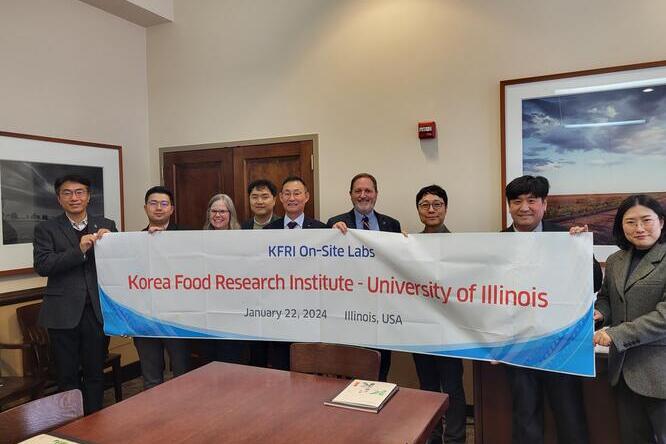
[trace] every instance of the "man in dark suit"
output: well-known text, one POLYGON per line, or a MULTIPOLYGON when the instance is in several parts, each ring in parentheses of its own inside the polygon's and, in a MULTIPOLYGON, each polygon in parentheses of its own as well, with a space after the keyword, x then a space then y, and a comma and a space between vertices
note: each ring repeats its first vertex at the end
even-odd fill
POLYGON ((103 320, 100 307, 94 252, 94 245, 105 233, 117 231, 114 222, 101 216, 88 215, 87 208, 90 198, 90 179, 75 175, 67 175, 56 180, 54 186, 58 202, 65 212, 59 216, 41 223, 35 227, 33 248, 35 269, 39 275, 49 277, 39 317, 39 323, 48 330, 56 367, 58 387, 61 391, 82 388, 85 414, 90 414, 102 408, 104 385, 103 370, 108 341, 103 331, 103 320), (82 370, 83 380, 81 385, 78 369, 82 370))
MULTIPOLYGON (((188 341, 184 339, 166 338, 134 337, 134 344, 138 352, 145 390, 163 382, 165 365, 164 356, 165 348, 168 353, 174 377, 180 376, 189 370, 190 365, 188 341)), ((149 225, 142 231, 148 231, 151 235, 164 231, 170 231, 182 229, 174 223, 169 222, 175 208, 173 194, 168 188, 160 186, 151 187, 146 193, 144 209, 149 220, 149 225)))
MULTIPOLYGON (((295 176, 290 176, 283 181, 281 191, 279 195, 280 200, 285 210, 285 216, 265 226, 264 229, 306 229, 327 228, 327 226, 318 220, 307 217, 304 213, 305 206, 309 199, 309 193, 306 185, 302 178, 295 176)), ((290 352, 289 348, 291 343, 287 342, 271 342, 272 351, 270 359, 273 368, 285 370, 289 370, 290 364, 290 352)))
MULTIPOLYGON (((528 444, 543 443, 544 390, 547 394, 555 419, 558 439, 559 443, 576 444, 585 444, 589 442, 580 378, 576 376, 511 366, 506 367, 513 402, 512 417, 512 442, 516 444, 523 443, 528 444)), ((562 227, 542 220, 547 207, 549 184, 545 177, 527 175, 515 179, 506 186, 505 193, 513 223, 504 232, 533 232, 568 231, 562 227)), ((601 287, 601 269, 599 263, 594 259, 593 267, 595 292, 601 287)))
MULTIPOLYGON (((241 225, 241 229, 262 229, 267 225, 280 218, 273 213, 277 198, 277 189, 275 185, 272 181, 265 179, 258 179, 249 184, 247 190, 251 210, 253 217, 245 221, 241 225)), ((250 365, 262 367, 267 367, 268 358, 267 341, 248 341, 250 346, 250 365)))
MULTIPOLYGON (((352 178, 349 193, 353 208, 348 212, 333 217, 328 220, 327 226, 339 229, 342 233, 346 233, 348 228, 401 233, 401 227, 399 221, 391 217, 379 213, 374 210, 378 194, 377 182, 374 176, 368 173, 360 173, 352 178)), ((391 350, 378 350, 381 354, 380 381, 386 381, 390 366, 391 360, 391 350)))
POLYGON ((250 203, 250 207, 253 217, 245 221, 241 225, 241 229, 262 229, 270 223, 279 218, 273 213, 276 202, 277 194, 276 186, 270 180, 264 179, 260 179, 252 182, 248 185, 247 191, 250 203))

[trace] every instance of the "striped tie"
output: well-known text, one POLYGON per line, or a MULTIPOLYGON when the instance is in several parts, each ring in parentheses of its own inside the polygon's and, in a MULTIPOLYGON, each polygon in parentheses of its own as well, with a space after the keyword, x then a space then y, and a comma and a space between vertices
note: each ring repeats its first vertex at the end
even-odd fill
POLYGON ((367 216, 363 216, 362 221, 363 229, 366 230, 370 230, 369 222, 369 218, 367 216))
POLYGON ((294 221, 291 221, 286 225, 290 228, 288 229, 293 229, 298 226, 298 223, 294 221))

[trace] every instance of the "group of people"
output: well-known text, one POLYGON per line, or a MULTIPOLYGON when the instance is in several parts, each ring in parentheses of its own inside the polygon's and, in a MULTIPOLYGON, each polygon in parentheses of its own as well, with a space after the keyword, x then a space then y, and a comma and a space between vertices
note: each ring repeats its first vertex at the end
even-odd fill
MULTIPOLYGON (((610 346, 610 377, 617 394, 623 442, 666 442, 666 248, 663 231, 664 211, 659 202, 645 194, 628 197, 620 206, 614 221, 613 232, 620 250, 608 258, 605 279, 597 260, 592 265, 595 291, 599 290, 594 317, 606 327, 595 334, 594 343, 610 346)), ((114 221, 87 213, 91 184, 87 178, 70 175, 57 179, 54 185, 56 197, 65 213, 36 226, 34 238, 34 267, 39 274, 48 278, 39 322, 48 329, 55 358, 60 389, 83 388, 85 413, 101 410, 103 391, 103 364, 109 342, 103 331, 95 268, 94 245, 105 233, 116 231, 114 221), (79 367, 84 377, 81 385, 79 367)), ((210 199, 202 225, 207 230, 250 229, 294 229, 335 228, 344 233, 349 229, 401 232, 400 221, 375 211, 378 194, 377 180, 370 174, 362 172, 351 179, 349 194, 353 208, 324 222, 305 216, 305 207, 310 197, 307 185, 300 177, 286 177, 279 189, 269 180, 258 180, 249 184, 247 191, 253 217, 239 224, 233 200, 225 194, 217 194, 210 199), (283 218, 273 213, 278 197, 284 209, 283 218)), ((543 443, 544 392, 554 413, 559 441, 563 443, 589 443, 579 377, 506 365, 513 405, 513 443, 543 443)), ((443 422, 439 423, 428 442, 465 443, 466 403, 462 380, 463 367, 460 359, 414 353, 414 362, 422 389, 448 393, 450 403, 443 422)), ((510 181, 505 190, 512 224, 503 231, 533 232, 567 230, 542 220, 546 210, 549 185, 544 177, 523 176, 510 181)), ((163 382, 164 350, 168 352, 174 377, 190 369, 190 341, 182 339, 136 338, 134 342, 138 352, 145 386, 149 388, 163 382)), ((276 342, 219 340, 207 345, 210 359, 289 370, 289 342, 276 342)), ((415 205, 425 233, 450 233, 444 222, 449 204, 446 191, 437 184, 423 187, 416 195, 415 205)), ((145 231, 151 233, 182 229, 170 221, 175 205, 173 193, 165 187, 157 186, 146 191, 144 208, 149 221, 145 231)), ((390 365, 390 351, 381 350, 380 379, 386 380, 390 365)), ((587 228, 572 228, 572 235, 587 228)))

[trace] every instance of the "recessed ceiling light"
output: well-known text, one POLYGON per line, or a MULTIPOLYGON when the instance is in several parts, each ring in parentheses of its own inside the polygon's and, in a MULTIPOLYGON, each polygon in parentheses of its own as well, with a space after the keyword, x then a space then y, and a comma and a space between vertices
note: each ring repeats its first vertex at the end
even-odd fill
POLYGON ((654 90, 653 88, 646 88, 642 90, 642 91, 646 93, 651 92, 655 91, 654 90))

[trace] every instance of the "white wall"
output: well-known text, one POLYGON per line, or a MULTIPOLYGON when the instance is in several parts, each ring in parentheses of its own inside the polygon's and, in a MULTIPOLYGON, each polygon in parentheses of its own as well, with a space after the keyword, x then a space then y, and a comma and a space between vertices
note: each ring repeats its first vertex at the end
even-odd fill
POLYGON ((158 147, 221 142, 315 133, 319 134, 320 215, 323 219, 348 209, 348 179, 364 169, 378 176, 380 193, 377 209, 399 218, 410 231, 420 228, 413 201, 416 190, 432 181, 443 185, 450 194, 448 225, 454 231, 491 231, 499 229, 501 216, 500 175, 499 80, 664 59, 666 2, 657 0, 632 2, 617 0, 500 0, 227 0, 175 0, 175 22, 148 29, 148 62, 150 115, 151 177, 158 180, 158 147), (416 136, 416 121, 436 119, 439 131, 437 146, 421 146, 416 136))
MULTIPOLYGON (((138 229, 146 222, 142 213, 143 191, 150 185, 148 143, 148 119, 145 29, 75 0, 0 0, 0 130, 117 145, 122 145, 125 186, 125 228, 138 229)), ((15 342, 21 339, 13 306, 0 307, 0 342, 15 342)), ((0 278, 0 293, 44 285, 45 280, 34 275, 0 278)), ((0 363, 6 373, 21 373, 20 353, 3 352, 0 363)), ((124 362, 136 359, 134 350, 127 340, 113 340, 112 350, 123 353, 124 362)))
MULTIPOLYGON (((141 212, 143 195, 136 190, 145 190, 149 184, 148 119, 146 57, 146 34, 145 29, 76 0, 0 0, 0 54, 2 58, 0 73, 0 130, 14 132, 118 145, 122 146, 125 186, 125 220, 127 228, 134 229, 141 227, 145 219, 141 212)), ((19 276, 0 278, 0 292, 39 286, 44 282, 41 278, 19 276)))

